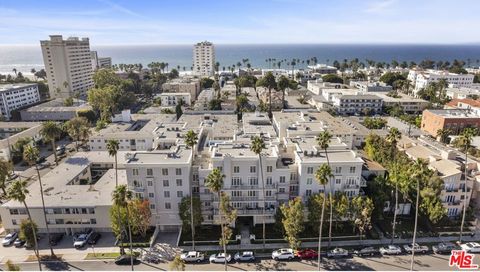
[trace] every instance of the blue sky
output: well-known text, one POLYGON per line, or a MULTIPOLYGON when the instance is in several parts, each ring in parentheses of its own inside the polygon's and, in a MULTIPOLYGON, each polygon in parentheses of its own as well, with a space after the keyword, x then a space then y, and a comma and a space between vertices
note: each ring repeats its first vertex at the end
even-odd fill
POLYGON ((480 42, 480 0, 342 0, 225 0, 221 1, 195 0, 152 0, 148 1, 136 0, 82 0, 77 1, 43 0, 0 0, 0 44, 38 44, 39 40, 48 38, 49 34, 62 34, 66 36, 87 36, 91 38, 91 44, 100 45, 125 44, 191 44, 204 39, 219 43, 423 43, 448 44, 480 42))

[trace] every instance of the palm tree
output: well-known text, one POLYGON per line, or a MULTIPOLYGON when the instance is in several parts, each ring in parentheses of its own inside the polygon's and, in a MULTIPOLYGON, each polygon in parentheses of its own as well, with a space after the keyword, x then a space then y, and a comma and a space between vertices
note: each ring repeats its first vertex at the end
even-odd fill
MULTIPOLYGON (((317 139, 317 143, 320 147, 320 148, 324 150, 328 166, 330 167, 330 164, 328 154, 328 149, 332 136, 329 132, 325 130, 319 134, 317 139)), ((333 206, 334 205, 330 205, 330 209, 329 228, 329 239, 328 246, 329 248, 331 244, 332 234, 333 214, 333 206)), ((332 182, 329 181, 330 186, 329 195, 329 203, 331 204, 332 202, 332 198, 333 186, 332 182)))
POLYGON ((398 202, 398 185, 400 181, 400 180, 399 176, 400 172, 398 168, 399 166, 397 165, 395 156, 396 152, 396 147, 397 143, 401 138, 401 134, 400 132, 397 128, 393 127, 390 129, 386 139, 391 145, 392 151, 392 162, 393 160, 392 170, 391 181, 394 182, 395 186, 395 200, 394 217, 392 225, 392 234, 391 243, 393 243, 395 235, 396 222, 398 209, 399 209, 398 202))
POLYGON ((438 140, 439 137, 440 142, 445 143, 447 143, 448 137, 452 132, 451 130, 446 128, 447 129, 439 129, 438 128, 436 136, 438 140))
MULTIPOLYGON (((132 234, 131 229, 129 210, 129 205, 128 205, 132 198, 132 192, 128 189, 126 185, 120 185, 115 187, 115 189, 112 195, 114 205, 115 205, 119 208, 125 208, 126 214, 126 218, 128 231, 130 248, 130 254, 133 254, 132 234)), ((131 269, 133 272, 134 268, 133 263, 133 258, 130 258, 131 262, 131 269)), ((120 217, 120 212, 119 214, 119 219, 120 217)))
POLYGON ((287 77, 286 77, 282 75, 279 79, 277 83, 277 86, 280 91, 282 91, 282 109, 285 109, 286 104, 285 97, 285 92, 288 87, 289 87, 290 83, 287 77))
MULTIPOLYGON (((410 173, 411 177, 416 183, 416 190, 415 219, 413 235, 412 246, 416 243, 416 237, 418 221, 419 198, 420 196, 420 182, 428 178, 428 174, 429 170, 428 168, 428 164, 425 160, 421 159, 417 159, 413 164, 412 168, 412 172, 410 173)), ((412 250, 410 269, 410 271, 413 271, 414 263, 414 258, 415 250, 412 250)))
POLYGON ((269 110, 268 112, 269 118, 272 118, 272 100, 271 93, 273 88, 274 90, 277 86, 277 84, 274 75, 270 72, 268 72, 264 77, 257 81, 256 85, 259 86, 263 87, 268 89, 269 101, 269 110))
POLYGON ((17 70, 18 69, 14 68, 12 70, 15 74, 16 77, 17 75, 17 70))
POLYGON ((9 175, 12 168, 12 164, 2 158, 0 158, 0 189, 2 190, 4 198, 5 197, 7 197, 6 186, 6 182, 7 178, 9 175))
MULTIPOLYGON (((111 139, 107 141, 107 145, 106 145, 109 156, 113 156, 114 157, 115 167, 115 183, 117 187, 118 185, 118 172, 117 155, 119 148, 119 144, 118 140, 111 139)), ((121 227, 120 216, 118 217, 117 222, 120 229, 121 227)), ((123 246, 120 246, 120 253, 124 255, 124 250, 123 246)), ((117 205, 117 210, 118 214, 120 215, 120 209, 117 205)), ((120 234, 119 240, 120 239, 122 239, 122 234, 120 234)), ((121 233, 121 229, 120 232, 121 233)))
MULTIPOLYGON (((23 203, 24 206, 26 210, 29 220, 30 223, 33 224, 33 222, 30 211, 29 210, 26 201, 26 197, 29 193, 28 189, 27 188, 27 182, 19 179, 15 181, 14 181, 8 189, 8 197, 13 200, 19 202, 23 203)), ((34 243, 34 248, 37 259, 39 270, 42 271, 42 267, 41 265, 38 246, 37 239, 36 229, 32 228, 33 237, 34 243)))
MULTIPOLYGON (((26 145, 24 148, 23 155, 23 159, 31 166, 35 166, 36 172, 37 172, 38 180, 40 187, 40 193, 42 202, 42 206, 45 223, 47 232, 48 241, 50 241, 50 235, 49 226, 47 221, 45 205, 43 190, 43 187, 39 170, 37 162, 40 156, 40 152, 39 152, 38 148, 35 147, 31 145, 26 145)), ((55 256, 52 245, 49 243, 50 248, 52 257, 55 256)))
POLYGON ((319 229, 318 251, 318 270, 320 270, 321 254, 321 246, 322 234, 323 222, 326 199, 325 189, 326 185, 329 181, 332 176, 332 171, 329 165, 327 164, 322 164, 317 170, 315 174, 315 177, 317 181, 323 188, 324 193, 323 196, 323 200, 320 220, 319 229))
POLYGON ((265 248, 265 195, 265 186, 263 176, 262 158, 261 153, 266 147, 264 142, 262 138, 258 136, 255 136, 252 141, 250 148, 254 153, 258 155, 260 175, 262 187, 262 197, 263 201, 262 206, 262 230, 263 248, 265 248))
MULTIPOLYGON (((221 190, 223 186, 223 178, 225 177, 221 171, 217 168, 214 168, 208 175, 205 180, 205 185, 209 188, 211 192, 217 194, 217 195, 219 202, 221 201, 221 190)), ((222 236, 224 253, 226 257, 226 244, 224 228, 225 227, 223 223, 222 213, 220 207, 220 203, 218 209, 220 221, 222 236)), ((227 271, 227 261, 225 257, 225 271, 227 271)))
MULTIPOLYGON (((191 177, 190 190, 190 217, 192 240, 192 250, 195 250, 195 232, 194 217, 193 212, 194 214, 193 205, 193 177, 191 177)), ((186 133, 185 138, 185 142, 188 147, 192 149, 192 164, 195 157, 195 145, 197 144, 198 138, 197 134, 192 130, 190 130, 186 133)))
POLYGON ((474 136, 477 135, 477 130, 474 128, 465 128, 461 134, 459 138, 459 142, 463 143, 464 147, 465 156, 464 177, 464 200, 462 218, 460 232, 459 242, 461 243, 462 241, 463 231, 466 214, 468 194, 467 182, 468 170, 468 162, 467 164, 468 156, 468 150, 470 147, 474 136))
POLYGON ((64 129, 75 142, 75 147, 77 152, 78 150, 78 143, 80 140, 84 140, 88 138, 91 134, 90 125, 88 121, 85 117, 75 117, 68 121, 64 124, 64 129))
POLYGON ((58 164, 58 160, 56 150, 56 146, 55 142, 57 137, 61 136, 62 131, 61 127, 56 123, 52 121, 47 121, 42 124, 42 129, 41 127, 40 133, 45 141, 50 141, 52 146, 53 154, 54 152, 55 162, 57 166, 58 164))

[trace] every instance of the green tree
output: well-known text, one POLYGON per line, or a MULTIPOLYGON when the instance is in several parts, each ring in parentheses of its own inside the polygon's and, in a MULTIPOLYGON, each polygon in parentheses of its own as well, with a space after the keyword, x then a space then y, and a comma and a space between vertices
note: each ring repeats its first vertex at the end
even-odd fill
MULTIPOLYGON (((43 186, 40 173, 37 162, 39 160, 40 154, 39 150, 35 147, 30 145, 27 145, 24 150, 23 157, 24 161, 26 161, 30 166, 34 166, 36 170, 37 174, 40 191, 40 193, 42 204, 43 215, 47 232, 47 236, 49 242, 50 240, 50 233, 49 226, 46 215, 46 210, 45 206, 43 186)), ((55 256, 52 245, 49 243, 50 250, 51 252, 51 256, 54 257, 55 256)))
POLYGON ((138 199, 138 198, 128 202, 128 207, 130 214, 130 219, 132 232, 134 235, 138 235, 142 237, 146 237, 147 232, 151 225, 150 222, 151 217, 150 202, 145 199, 138 199))
POLYGON ((213 79, 207 78, 202 78, 201 81, 201 85, 202 89, 205 89, 212 88, 213 84, 215 81, 213 79))
POLYGON ((10 173, 13 168, 11 163, 7 161, 2 158, 0 158, 0 188, 2 191, 4 196, 7 196, 6 185, 7 178, 9 177, 10 173))
POLYGON ((265 249, 265 204, 266 206, 265 199, 265 187, 263 175, 262 155, 262 151, 266 148, 265 144, 262 138, 258 136, 255 136, 252 140, 251 147, 250 145, 250 150, 255 153, 258 157, 259 161, 259 165, 260 175, 262 190, 262 201, 263 199, 262 206, 262 236, 263 246, 265 249))
POLYGON ((448 138, 452 133, 453 132, 449 129, 448 128, 444 129, 441 129, 437 130, 437 132, 436 136, 442 143, 446 143, 448 142, 448 138))
POLYGON ((280 208, 282 212, 283 216, 282 223, 284 227, 285 231, 285 238, 288 242, 291 248, 295 249, 299 248, 301 242, 299 239, 299 235, 304 229, 304 207, 301 199, 302 198, 298 197, 289 201, 288 204, 282 204, 280 208))
POLYGON ((112 86, 119 85, 121 84, 122 80, 119 76, 116 75, 114 70, 110 69, 99 69, 94 73, 93 78, 94 83, 96 88, 103 88, 110 85, 112 86))
POLYGON ((77 111, 77 116, 79 117, 83 117, 87 119, 90 123, 94 124, 97 118, 97 117, 94 111, 89 109, 87 110, 81 110, 77 111))
POLYGON ((75 148, 77 152, 78 150, 78 142, 81 141, 86 141, 90 135, 91 134, 89 121, 84 117, 75 117, 67 121, 64 125, 64 129, 73 140, 74 138, 75 144, 75 148))
MULTIPOLYGON (((192 227, 193 224, 194 227, 200 226, 203 221, 201 210, 201 202, 199 197, 192 197, 194 198, 187 197, 183 197, 179 205, 179 215, 182 222, 183 228, 185 230, 192 227), (192 215, 191 210, 193 210, 193 222, 192 219, 192 215), (192 201, 193 198, 193 205, 190 204, 192 201)), ((194 238, 192 235, 192 242, 194 238)))
POLYGON ((33 226, 30 231, 23 232, 24 235, 27 234, 24 238, 31 238, 30 242, 27 244, 31 245, 33 244, 38 263, 39 269, 42 272, 42 266, 41 266, 39 253, 37 241, 37 230, 36 225, 32 219, 28 206, 26 202, 26 198, 30 191, 27 188, 27 182, 19 179, 13 182, 7 191, 8 193, 8 197, 13 200, 19 202, 23 204, 26 210, 28 217, 27 226, 29 221, 33 226), (31 233, 31 236, 27 235, 31 233))
POLYGON ((320 219, 319 230, 319 237, 318 250, 319 254, 318 259, 318 270, 320 270, 321 253, 321 246, 322 234, 323 224, 324 214, 326 202, 326 198, 325 193, 326 189, 326 185, 329 181, 332 176, 333 176, 332 171, 329 165, 327 164, 322 164, 317 170, 315 174, 315 177, 318 183, 322 186, 323 186, 323 200, 320 219))
POLYGON ((285 109, 286 105, 285 96, 285 92, 288 87, 289 87, 290 83, 288 78, 282 75, 279 79, 277 83, 277 87, 282 93, 282 109, 285 109))
POLYGON ((338 83, 343 84, 344 82, 342 78, 335 74, 329 74, 322 76, 322 78, 323 82, 338 83))
POLYGON ((381 76, 379 80, 387 84, 388 85, 393 86, 393 83, 398 80, 406 80, 406 78, 403 74, 394 72, 386 72, 381 76))
POLYGON ((386 139, 387 142, 390 143, 393 162, 392 163, 392 172, 390 178, 390 182, 394 184, 395 190, 395 198, 394 217, 392 225, 392 235, 391 242, 392 244, 395 236, 395 232, 397 216, 398 211, 399 207, 398 202, 398 186, 401 180, 400 172, 396 160, 395 156, 397 148, 396 146, 398 141, 401 139, 401 133, 397 128, 393 127, 390 129, 386 139))
MULTIPOLYGON (((201 209, 199 209, 200 212, 194 212, 193 185, 193 176, 190 176, 190 199, 189 203, 190 207, 190 221, 192 240, 192 250, 196 249, 195 248, 195 227, 201 224, 202 217, 201 215, 201 209), (200 222, 197 224, 198 221, 194 218, 197 218, 200 217, 200 222)), ((195 147, 198 141, 198 137, 196 133, 192 130, 190 130, 186 133, 185 138, 185 142, 188 148, 189 147, 192 151, 192 159, 191 161, 193 162, 195 158, 195 147)), ((200 204, 199 206, 196 208, 200 208, 200 204)))
POLYGON ((58 165, 58 160, 56 150, 56 139, 60 137, 62 133, 62 130, 60 126, 56 123, 52 121, 47 121, 42 123, 42 127, 40 131, 40 133, 43 139, 51 143, 53 152, 54 153, 55 161, 56 165, 58 165))
MULTIPOLYGON (((117 140, 111 139, 107 141, 107 143, 106 147, 109 154, 109 156, 114 157, 115 175, 115 186, 118 187, 118 164, 117 155, 119 148, 119 141, 117 140)), ((121 224, 120 223, 120 207, 117 207, 117 212, 119 215, 117 219, 118 227, 120 228, 121 224)), ((117 233, 116 232, 117 239, 122 240, 122 234, 121 229, 119 229, 117 233)), ((120 246, 120 254, 124 254, 124 251, 123 246, 120 246)))
MULTIPOLYGON (((132 233, 130 219, 129 203, 132 199, 132 192, 128 189, 126 185, 118 185, 117 187, 116 185, 114 192, 113 191, 112 196, 113 204, 112 209, 114 209, 114 207, 123 208, 125 211, 127 220, 126 220, 128 232, 130 251, 131 254, 133 254, 133 250, 132 233)), ((133 263, 133 258, 131 258, 131 268, 132 272, 134 270, 133 263)))
POLYGON ((268 91, 269 101, 269 105, 268 112, 269 118, 272 118, 272 98, 271 94, 273 89, 277 88, 277 84, 274 76, 271 72, 267 72, 265 76, 261 78, 256 82, 256 86, 259 87, 263 87, 267 89, 268 91))
POLYGON ((370 199, 371 198, 358 196, 352 199, 352 206, 356 208, 358 211, 357 216, 354 220, 355 225, 359 231, 360 235, 361 240, 363 235, 366 231, 370 230, 372 226, 371 221, 371 217, 374 207, 373 201, 370 199))
POLYGON ((15 264, 9 259, 10 260, 7 260, 5 264, 7 268, 5 269, 8 271, 20 271, 20 267, 19 266, 15 264))
MULTIPOLYGON (((220 215, 223 216, 222 222, 224 222, 224 226, 222 229, 222 238, 220 241, 220 245, 224 247, 224 251, 225 257, 227 253, 227 246, 233 234, 233 232, 230 226, 234 223, 237 217, 237 210, 231 205, 230 198, 225 192, 220 192, 220 199, 219 210, 221 211, 220 215)), ((226 258, 224 263, 225 267, 225 272, 227 269, 227 262, 226 258)))
POLYGON ((171 262, 170 262, 169 266, 169 270, 178 271, 185 271, 185 261, 184 261, 179 257, 181 256, 177 254, 171 262))

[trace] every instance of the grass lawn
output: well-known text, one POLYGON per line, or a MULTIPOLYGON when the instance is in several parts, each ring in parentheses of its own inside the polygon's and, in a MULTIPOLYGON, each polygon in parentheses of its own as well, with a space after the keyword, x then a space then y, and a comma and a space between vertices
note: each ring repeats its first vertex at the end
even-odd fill
POLYGON ((86 257, 85 256, 85 260, 100 259, 114 259, 121 255, 120 254, 119 252, 111 252, 107 253, 103 252, 99 252, 101 253, 88 253, 86 257))
MULTIPOLYGON (((217 225, 213 225, 205 226, 201 225, 195 229, 195 242, 201 244, 210 244, 208 243, 202 243, 202 241, 212 241, 214 245, 217 245, 219 240, 221 237, 221 227, 217 225)), ((191 234, 190 229, 184 229, 181 235, 180 244, 184 244, 184 241, 191 241, 191 234)), ((233 240, 238 233, 238 229, 232 229, 233 233, 230 239, 233 240)), ((231 241, 230 244, 234 244, 231 241)))
MULTIPOLYGON (((40 255, 40 259, 43 261, 56 260, 61 260, 63 255, 64 254, 56 254, 56 258, 54 258, 52 259, 50 255, 40 255)), ((25 261, 29 262, 32 261, 37 261, 37 259, 36 255, 32 254, 34 255, 29 255, 25 261)))

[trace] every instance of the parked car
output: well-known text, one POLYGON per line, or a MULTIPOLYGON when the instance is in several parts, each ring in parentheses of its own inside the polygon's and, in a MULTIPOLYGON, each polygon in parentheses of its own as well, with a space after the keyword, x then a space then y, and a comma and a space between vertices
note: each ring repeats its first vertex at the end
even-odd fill
POLYGON ((396 245, 387 245, 389 246, 381 247, 379 250, 382 255, 398 255, 402 254, 402 251, 400 247, 396 245))
POLYGON ((64 233, 54 233, 50 234, 50 242, 49 240, 50 245, 54 246, 58 244, 62 239, 64 235, 64 233))
POLYGON ((16 173, 13 173, 9 175, 7 180, 10 181, 15 179, 19 177, 18 176, 16 173))
POLYGON ((413 244, 408 244, 403 246, 404 248, 407 253, 412 253, 413 250, 415 253, 419 253, 426 254, 429 250, 428 246, 421 246, 417 243, 413 244))
POLYGON ((131 264, 131 260, 133 257, 133 262, 134 264, 138 264, 139 262, 135 256, 127 255, 121 255, 115 259, 115 264, 118 265, 129 265, 131 264))
POLYGON ((18 248, 18 247, 22 247, 25 243, 25 240, 19 239, 21 238, 17 238, 14 242, 14 246, 18 248))
POLYGON ((8 246, 12 245, 18 236, 17 232, 14 232, 7 234, 4 238, 2 242, 3 247, 4 246, 8 246))
POLYGON ((74 244, 73 244, 75 248, 80 248, 84 247, 87 243, 90 237, 91 233, 82 233, 74 239, 74 244))
POLYGON ((283 249, 279 249, 272 252, 272 259, 277 260, 293 260, 295 257, 293 249, 289 248, 281 248, 283 249))
POLYGON ((46 161, 46 158, 44 156, 40 156, 37 160, 36 163, 39 164, 40 164, 46 161))
POLYGON ((460 248, 464 250, 468 253, 480 253, 480 244, 476 242, 468 242, 470 243, 461 244, 460 248))
POLYGON ((224 263, 225 261, 229 262, 233 259, 232 258, 230 254, 219 253, 217 254, 213 254, 209 257, 209 261, 212 263, 224 263))
POLYGON ((301 250, 297 250, 295 253, 295 256, 301 259, 313 259, 318 258, 318 254, 315 250, 311 249, 305 249, 301 250))
POLYGON ((443 242, 436 245, 432 246, 432 251, 436 254, 451 254, 451 251, 456 249, 458 248, 455 244, 447 242, 443 242))
POLYGON ((349 253, 348 254, 348 250, 341 248, 334 248, 334 249, 327 252, 327 257, 330 258, 341 258, 348 257, 349 253))
POLYGON ((255 261, 255 256, 253 252, 251 251, 246 251, 242 252, 237 252, 234 256, 234 260, 238 262, 246 262, 255 261))
POLYGON ((101 234, 97 232, 93 232, 95 233, 92 233, 88 241, 88 244, 93 245, 95 245, 101 237, 101 234))
POLYGON ((205 260, 205 257, 203 253, 196 251, 188 251, 190 252, 182 253, 180 256, 181 260, 185 261, 186 262, 197 262, 197 263, 201 262, 205 260))
POLYGON ((373 256, 379 254, 379 250, 373 247, 364 247, 364 248, 357 250, 354 251, 354 254, 358 256, 373 256))

